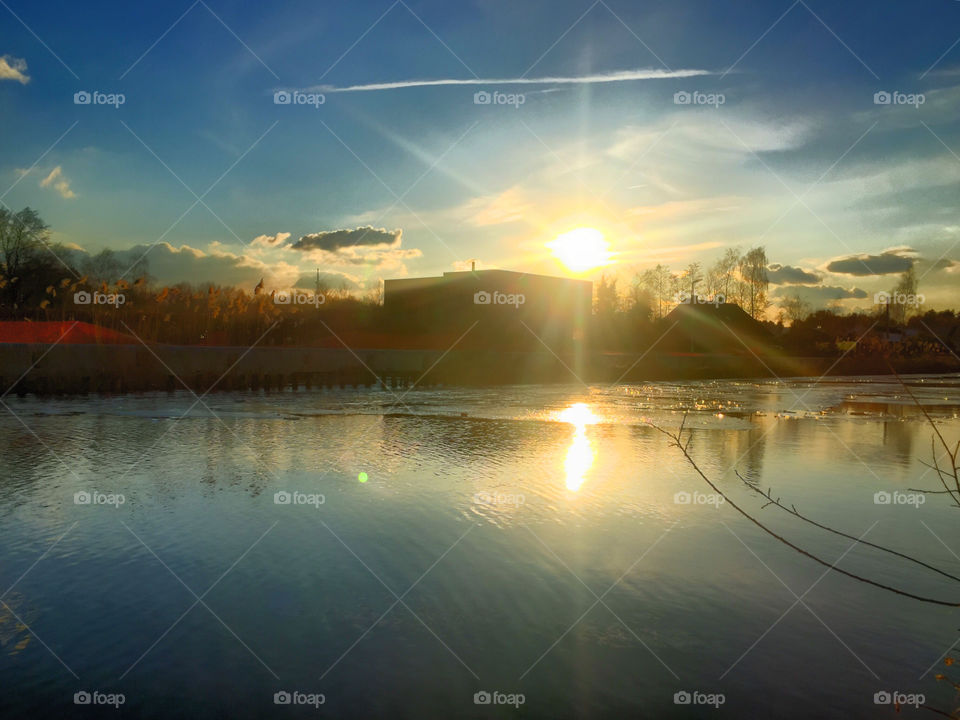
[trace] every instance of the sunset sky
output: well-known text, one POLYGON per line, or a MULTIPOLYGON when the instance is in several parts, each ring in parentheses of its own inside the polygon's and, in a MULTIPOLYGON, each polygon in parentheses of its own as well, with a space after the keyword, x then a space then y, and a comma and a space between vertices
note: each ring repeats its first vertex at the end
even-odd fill
POLYGON ((531 1, 284 2, 64 3, 56 14, 24 0, 4 0, 0 13, 0 200, 11 209, 38 208, 57 241, 94 253, 110 247, 129 263, 144 255, 158 282, 209 281, 252 287, 261 278, 276 288, 311 283, 315 269, 355 290, 376 288, 381 278, 438 274, 470 265, 572 275, 546 245, 575 228, 597 229, 610 244, 610 263, 578 274, 590 280, 611 272, 623 280, 661 261, 678 270, 693 260, 709 265, 728 247, 766 245, 775 295, 797 292, 817 305, 844 298, 845 307, 865 307, 913 263, 930 307, 956 305, 960 258, 960 2, 717 2, 531 1), (323 94, 323 104, 275 104, 275 92, 323 94), (124 95, 124 104, 74 104, 80 91, 124 95), (505 103, 476 104, 480 92, 504 94, 505 103), (875 92, 899 93, 891 104, 875 104, 875 92))

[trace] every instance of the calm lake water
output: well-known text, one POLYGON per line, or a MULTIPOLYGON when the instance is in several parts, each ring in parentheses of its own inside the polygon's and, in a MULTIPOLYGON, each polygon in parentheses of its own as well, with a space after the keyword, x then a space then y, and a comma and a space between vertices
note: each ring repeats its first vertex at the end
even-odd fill
MULTIPOLYGON (((877 692, 923 693, 930 704, 952 709, 955 695, 932 678, 960 631, 958 611, 901 598, 830 572, 778 543, 717 498, 652 422, 674 431, 687 413, 691 455, 729 497, 781 533, 842 568, 925 595, 960 601, 960 585, 842 538, 825 534, 758 500, 733 470, 819 521, 921 557, 960 575, 960 516, 941 495, 910 503, 909 487, 934 488, 929 426, 899 385, 884 378, 833 378, 826 381, 725 381, 596 387, 566 386, 396 391, 217 394, 198 401, 188 394, 54 400, 4 398, 0 455, 0 714, 9 717, 537 717, 887 717, 894 709, 873 703, 877 692), (97 691, 97 702, 122 692, 120 709, 74 705, 75 693, 97 691), (296 692, 296 703, 324 700, 323 705, 275 705, 275 692, 296 692), (723 705, 675 704, 678 692, 687 692, 723 705), (474 704, 479 691, 520 705, 474 704)), ((948 438, 960 439, 960 376, 907 380, 948 438)))

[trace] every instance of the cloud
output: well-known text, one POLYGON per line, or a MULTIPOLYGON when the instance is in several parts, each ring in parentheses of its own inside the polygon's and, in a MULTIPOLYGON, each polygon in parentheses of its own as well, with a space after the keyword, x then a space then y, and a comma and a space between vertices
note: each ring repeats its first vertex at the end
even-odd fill
POLYGON ((41 188, 53 187, 64 199, 71 199, 77 197, 70 187, 70 181, 63 174, 61 166, 56 166, 44 179, 39 182, 41 188))
POLYGON ((768 266, 767 273, 769 282, 778 285, 792 284, 805 285, 815 285, 819 283, 821 278, 816 274, 798 267, 790 266, 785 266, 778 264, 772 264, 768 266))
POLYGON ((307 89, 307 91, 336 92, 356 92, 386 90, 416 87, 444 86, 515 85, 562 84, 588 84, 689 77, 712 74, 708 71, 689 69, 670 71, 658 69, 636 69, 578 76, 551 76, 536 78, 515 77, 511 78, 477 78, 455 79, 413 80, 355 85, 340 87, 329 85, 319 85, 307 89))
POLYGON ((706 213, 731 212, 740 208, 743 198, 732 196, 723 196, 719 197, 697 198, 693 199, 669 201, 653 205, 647 205, 630 208, 625 211, 628 216, 641 217, 646 224, 653 222, 670 221, 706 213))
POLYGON ((845 256, 833 259, 826 266, 826 270, 833 273, 853 275, 858 277, 874 275, 884 275, 901 273, 911 268, 916 260, 915 253, 911 248, 905 247, 887 249, 879 254, 858 254, 845 256))
POLYGON ((291 233, 285 232, 279 232, 274 235, 260 235, 254 238, 251 243, 252 246, 269 248, 279 246, 285 242, 291 235, 291 233))
POLYGON ((849 299, 863 299, 868 297, 868 293, 859 287, 847 288, 836 286, 828 286, 824 285, 811 287, 806 285, 787 285, 778 288, 776 298, 781 300, 789 297, 796 296, 805 301, 810 303, 816 307, 822 306, 828 302, 849 299))
MULTIPOLYGON (((661 120, 643 125, 627 124, 616 130, 611 138, 604 138, 607 146, 601 150, 604 155, 630 163, 640 154, 656 150, 655 155, 676 159, 682 158, 687 166, 696 169, 702 167, 705 161, 726 165, 733 159, 738 165, 730 170, 742 169, 741 158, 745 156, 752 157, 752 153, 770 153, 803 148, 814 134, 814 123, 804 118, 776 121, 742 112, 727 115, 719 128, 715 119, 700 113, 691 113, 686 106, 670 106, 672 111, 661 120)), ((729 188, 728 184, 720 185, 712 184, 712 191, 729 188)))
POLYGON ((30 77, 26 75, 27 67, 26 60, 8 55, 4 55, 0 57, 0 80, 12 80, 25 85, 30 81, 30 77))
POLYGON ((293 249, 305 251, 318 250, 333 252, 348 248, 353 248, 359 246, 399 246, 401 242, 402 230, 387 231, 383 228, 377 229, 369 226, 352 229, 341 229, 330 231, 325 231, 304 235, 297 242, 292 244, 293 249))
POLYGON ((536 207, 534 203, 519 186, 513 186, 493 197, 486 196, 473 198, 462 207, 467 222, 474 226, 482 227, 524 221, 530 215, 535 213, 536 207))
POLYGON ((422 257, 422 252, 417 248, 402 248, 402 229, 389 230, 366 226, 353 229, 340 229, 307 234, 294 243, 281 246, 288 251, 292 251, 301 258, 306 258, 324 267, 339 267, 345 275, 352 275, 344 269, 364 267, 367 273, 375 271, 395 273, 403 275, 408 274, 404 260, 422 257))
POLYGON ((726 246, 722 241, 711 240, 698 243, 672 246, 652 247, 643 247, 628 254, 637 255, 641 260, 647 263, 665 263, 686 261, 692 258, 696 259, 696 255, 701 252, 726 246))
POLYGON ((154 246, 138 245, 122 251, 115 251, 115 257, 125 269, 142 257, 146 261, 148 274, 159 284, 171 285, 184 282, 194 284, 213 283, 244 288, 249 292, 262 276, 267 287, 291 287, 302 272, 299 267, 283 262, 273 262, 267 263, 253 257, 218 250, 207 252, 185 245, 177 248, 164 241, 154 246))
MULTIPOLYGON (((297 264, 280 259, 265 260, 254 256, 229 252, 214 244, 206 251, 186 245, 176 247, 166 242, 161 242, 153 246, 142 244, 121 250, 112 250, 113 257, 122 272, 142 260, 153 283, 170 286, 185 283, 196 285, 216 284, 241 288, 249 293, 262 277, 267 290, 293 288, 314 289, 317 271, 304 269, 300 263, 304 256, 297 254, 297 264)), ((376 285, 377 279, 324 266, 320 273, 321 282, 328 288, 354 290, 362 290, 376 285)), ((75 243, 66 243, 68 261, 79 266, 91 258, 91 253, 75 243)), ((134 277, 137 273, 129 273, 127 279, 134 277)), ((285 246, 287 253, 291 253, 289 246, 285 246)))
POLYGON ((403 263, 404 260, 422 257, 422 251, 415 248, 406 249, 398 247, 348 247, 333 252, 321 250, 313 250, 308 254, 311 259, 323 265, 342 266, 367 266, 369 270, 394 271, 406 275, 406 269, 403 263))

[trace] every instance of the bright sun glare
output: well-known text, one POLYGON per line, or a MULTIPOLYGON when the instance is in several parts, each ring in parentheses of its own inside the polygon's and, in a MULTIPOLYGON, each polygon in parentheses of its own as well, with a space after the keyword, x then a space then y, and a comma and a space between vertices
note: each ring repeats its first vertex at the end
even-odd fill
POLYGON ((562 234, 546 245, 552 250, 553 255, 557 258, 570 270, 576 272, 581 272, 609 264, 611 259, 609 244, 599 230, 587 227, 580 227, 562 234))
POLYGON ((574 436, 565 458, 566 484, 568 490, 575 492, 579 491, 594 461, 594 452, 591 444, 586 434, 586 426, 597 423, 599 418, 591 412, 590 408, 584 403, 576 403, 561 412, 558 416, 559 420, 573 425, 575 429, 574 436))

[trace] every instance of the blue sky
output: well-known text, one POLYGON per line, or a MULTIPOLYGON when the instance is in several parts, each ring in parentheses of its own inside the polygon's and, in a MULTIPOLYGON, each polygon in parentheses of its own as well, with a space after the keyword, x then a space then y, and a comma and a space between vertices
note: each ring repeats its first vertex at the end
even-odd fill
POLYGON ((930 0, 915 2, 567 2, 292 2, 70 3, 5 0, 0 10, 0 196, 7 207, 37 207, 57 240, 93 253, 108 247, 130 262, 145 254, 151 273, 163 282, 183 280, 288 286, 318 267, 331 278, 361 290, 376 287, 380 278, 439 273, 468 264, 558 274, 566 272, 544 245, 574 227, 598 227, 610 242, 617 262, 602 269, 626 281, 637 271, 661 261, 679 269, 694 260, 708 264, 729 247, 764 244, 771 261, 792 270, 774 277, 806 278, 804 288, 787 287, 818 304, 868 305, 874 291, 891 287, 904 266, 914 264, 932 306, 956 305, 960 231, 960 1, 930 0), (78 91, 124 94, 123 105, 74 104, 78 91), (274 104, 275 92, 322 93, 322 105, 274 104), (478 91, 523 95, 512 104, 475 104, 478 91), (906 104, 875 104, 879 91, 898 92, 906 104), (677 92, 692 93, 689 105, 675 102, 677 92))

